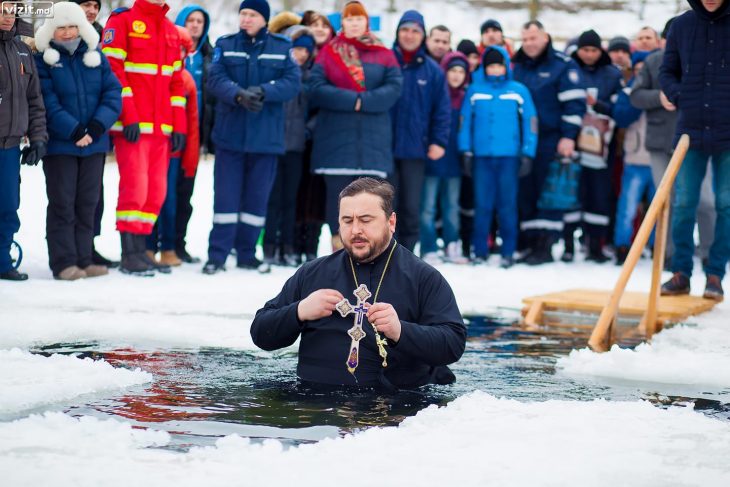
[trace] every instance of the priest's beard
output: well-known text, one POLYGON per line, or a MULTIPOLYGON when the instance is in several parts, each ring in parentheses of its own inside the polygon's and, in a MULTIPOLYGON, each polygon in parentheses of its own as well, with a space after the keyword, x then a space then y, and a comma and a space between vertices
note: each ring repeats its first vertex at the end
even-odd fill
POLYGON ((393 236, 386 222, 383 231, 380 235, 369 238, 362 234, 354 236, 348 238, 340 234, 344 248, 356 263, 367 263, 375 259, 386 250, 393 236), (366 246, 357 248, 354 245, 358 243, 366 243, 366 246))

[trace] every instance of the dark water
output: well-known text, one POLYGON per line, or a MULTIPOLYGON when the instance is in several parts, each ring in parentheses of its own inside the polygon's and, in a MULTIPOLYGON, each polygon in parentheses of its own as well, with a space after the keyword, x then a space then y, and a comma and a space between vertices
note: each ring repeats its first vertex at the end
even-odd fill
POLYGON ((169 448, 185 450, 192 445, 210 445, 219 437, 234 433, 255 439, 276 438, 287 444, 314 442, 372 426, 395 425, 431 404, 442 405, 477 388, 494 395, 523 400, 565 399, 588 400, 599 397, 617 400, 647 399, 659 406, 694 404, 695 408, 714 417, 730 421, 730 391, 720 394, 710 392, 677 390, 675 394, 660 394, 650 385, 572 378, 555 371, 556 360, 573 349, 585 347, 587 335, 555 332, 538 334, 484 317, 468 317, 469 335, 465 355, 453 368, 458 382, 450 386, 431 386, 415 391, 404 391, 391 395, 369 392, 315 392, 303 389, 294 378, 296 354, 274 356, 221 349, 205 349, 193 351, 138 351, 126 349, 103 351, 99 344, 59 344, 36 350, 40 354, 68 353, 105 360, 116 366, 142 369, 153 374, 155 382, 126 390, 123 394, 87 397, 58 409, 73 415, 113 416, 122 417, 141 427, 150 427, 170 432, 174 440, 169 448))

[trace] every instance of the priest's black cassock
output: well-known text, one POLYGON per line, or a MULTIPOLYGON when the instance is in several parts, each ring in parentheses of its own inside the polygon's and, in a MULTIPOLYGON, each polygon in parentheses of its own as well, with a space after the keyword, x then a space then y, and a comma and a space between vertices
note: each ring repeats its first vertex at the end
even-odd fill
POLYGON ((265 350, 275 350, 292 345, 301 334, 297 372, 300 379, 312 383, 335 385, 379 386, 409 388, 431 383, 453 382, 453 376, 445 366, 457 361, 465 351, 466 329, 449 284, 437 270, 422 261, 392 239, 387 249, 371 262, 362 264, 354 263, 358 284, 365 284, 374 296, 392 246, 396 246, 378 295, 378 302, 392 304, 402 324, 401 336, 397 344, 388 338, 387 368, 383 368, 376 343, 373 328, 364 317, 363 331, 368 335, 360 341, 359 364, 354 375, 348 372, 346 365, 352 339, 347 332, 353 325, 353 314, 344 318, 336 311, 330 316, 314 321, 298 321, 297 312, 298 303, 318 289, 336 289, 351 303, 357 302, 353 292, 357 286, 354 281, 348 252, 343 250, 305 264, 286 282, 280 293, 257 312, 251 328, 253 343, 265 350))

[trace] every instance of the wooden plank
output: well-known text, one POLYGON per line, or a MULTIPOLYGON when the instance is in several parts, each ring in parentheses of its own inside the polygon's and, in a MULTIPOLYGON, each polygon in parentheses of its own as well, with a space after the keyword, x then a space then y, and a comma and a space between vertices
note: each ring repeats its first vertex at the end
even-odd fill
POLYGON ((524 319, 525 325, 530 326, 538 326, 542 324, 543 310, 544 306, 543 302, 539 300, 535 300, 531 304, 527 313, 524 319))
POLYGON ((669 202, 665 202, 659 217, 656 228, 655 237, 651 287, 649 293, 646 312, 642 320, 642 326, 646 339, 650 340, 656 331, 657 325, 658 309, 661 287, 661 275, 664 264, 664 255, 666 250, 667 234, 669 219, 669 202))

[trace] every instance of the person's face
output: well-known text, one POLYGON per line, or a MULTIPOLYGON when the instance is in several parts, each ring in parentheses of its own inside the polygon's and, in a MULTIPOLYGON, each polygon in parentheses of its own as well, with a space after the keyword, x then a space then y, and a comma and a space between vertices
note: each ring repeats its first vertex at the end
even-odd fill
POLYGON ((659 47, 659 40, 656 34, 653 30, 649 29, 643 29, 637 34, 636 41, 636 49, 643 51, 651 51, 659 47))
POLYGON ((259 32, 266 24, 264 17, 259 13, 252 9, 242 9, 239 13, 239 26, 241 30, 245 31, 248 35, 252 37, 256 36, 259 32))
POLYGON ((600 58, 602 53, 601 49, 591 46, 585 46, 578 49, 577 54, 583 63, 588 66, 592 66, 597 63, 600 58))
POLYGON ((467 56, 470 68, 470 71, 473 72, 477 69, 480 63, 480 57, 478 53, 472 53, 467 56))
POLYGON ((395 231, 396 219, 395 212, 388 217, 383 210, 380 196, 368 193, 361 193, 354 196, 342 198, 340 202, 339 217, 339 233, 344 247, 356 262, 362 263, 371 261, 386 249, 395 231))
POLYGON ((99 5, 94 1, 87 1, 80 4, 80 5, 84 12, 86 16, 87 21, 91 23, 95 22, 97 17, 99 13, 99 5))
POLYGON ((62 26, 58 27, 54 30, 53 39, 58 42, 62 42, 69 41, 75 39, 79 36, 79 30, 77 26, 62 26))
POLYGON ((342 19, 342 27, 345 37, 350 38, 358 38, 364 35, 367 31, 368 21, 367 17, 360 15, 356 16, 349 16, 342 19))
POLYGON ((623 69, 630 67, 631 61, 629 53, 625 51, 621 50, 614 50, 609 52, 609 56, 613 64, 623 69))
POLYGON ((450 50, 451 35, 450 32, 446 32, 434 29, 426 41, 428 49, 432 56, 439 60, 443 58, 450 50))
POLYGON ((718 10, 723 4, 725 0, 701 0, 701 2, 703 6, 708 12, 712 13, 718 10))
POLYGON ((486 29, 482 36, 482 44, 486 46, 503 45, 504 42, 503 37, 503 33, 498 29, 490 27, 486 29))
POLYGON ((548 43, 549 38, 547 32, 540 30, 536 25, 532 25, 527 29, 522 29, 522 48, 526 55, 531 58, 537 58, 545 49, 548 43))
POLYGON ((200 39, 202 37, 205 25, 205 19, 203 13, 200 11, 193 11, 187 18, 185 22, 185 27, 195 43, 197 43, 200 39))
POLYGON ((464 84, 466 77, 466 72, 463 67, 459 66, 454 66, 448 70, 446 74, 447 82, 451 88, 460 88, 464 84))
POLYGON ((488 76, 504 76, 506 73, 506 67, 501 64, 494 63, 486 66, 485 71, 488 76))
POLYGON ((11 11, 11 7, 8 3, 8 5, 3 5, 2 11, 0 14, 0 30, 7 31, 11 30, 15 22, 15 15, 11 11))
POLYGON ((308 61, 310 55, 309 51, 304 47, 293 47, 291 50, 292 55, 296 63, 301 66, 308 61))
POLYGON ((398 30, 398 43, 404 51, 412 52, 417 50, 423 42, 425 36, 422 30, 416 27, 405 25, 398 30))
POLYGON ((318 19, 309 26, 314 36, 317 46, 319 47, 325 44, 332 36, 332 32, 328 25, 321 19, 318 19))

